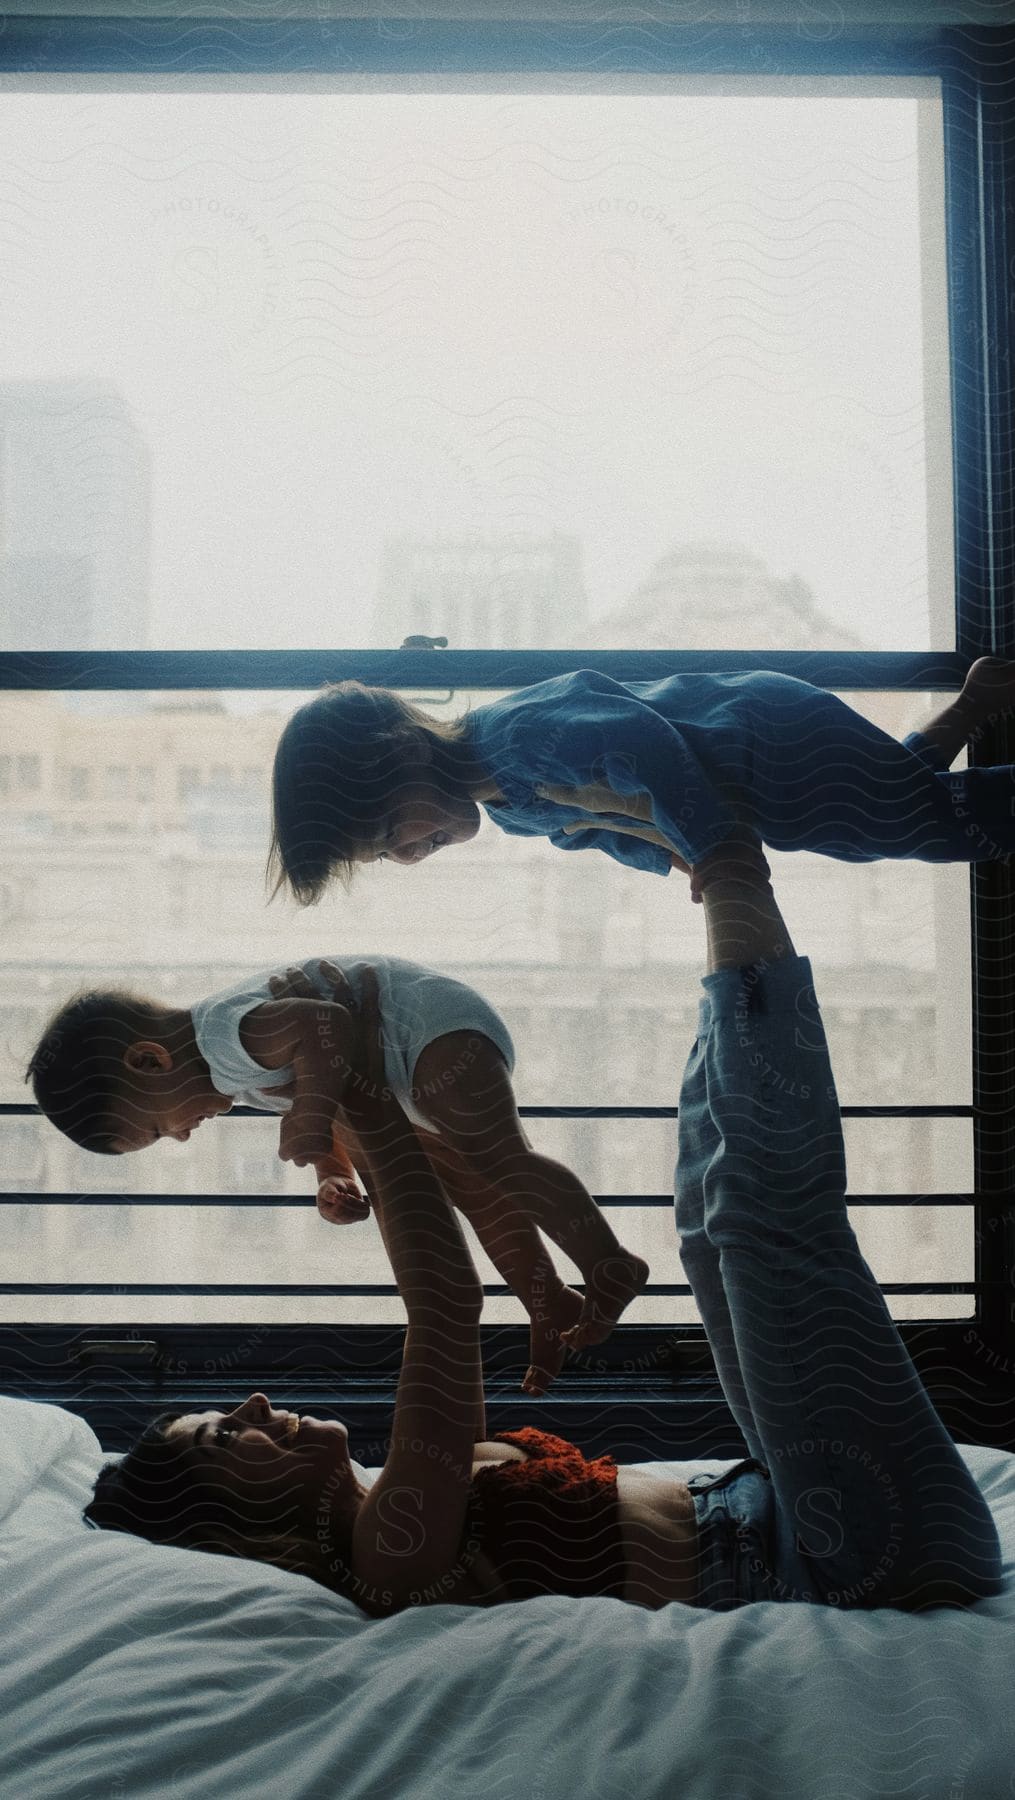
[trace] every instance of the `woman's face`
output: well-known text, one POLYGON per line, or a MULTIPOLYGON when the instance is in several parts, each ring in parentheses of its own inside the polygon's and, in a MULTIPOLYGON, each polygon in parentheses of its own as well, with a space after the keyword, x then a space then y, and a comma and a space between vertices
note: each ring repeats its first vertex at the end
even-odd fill
POLYGON ((340 1422, 273 1409, 267 1396, 258 1390, 230 1412, 211 1410, 184 1415, 169 1423, 162 1435, 168 1440, 187 1444, 200 1462, 202 1479, 242 1501, 246 1517, 256 1511, 260 1524, 267 1523, 281 1529, 298 1528, 311 1529, 324 1504, 343 1506, 365 1494, 350 1464, 347 1428, 340 1422))

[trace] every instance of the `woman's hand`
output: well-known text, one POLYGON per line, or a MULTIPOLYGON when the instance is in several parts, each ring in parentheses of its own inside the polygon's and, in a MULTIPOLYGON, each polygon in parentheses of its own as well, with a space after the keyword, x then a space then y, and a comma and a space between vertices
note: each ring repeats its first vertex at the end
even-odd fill
MULTIPOLYGON (((331 962, 321 962, 321 973, 332 985, 333 999, 325 1002, 302 969, 291 968, 269 980, 273 998, 314 999, 321 1013, 294 1056, 293 1106, 280 1125, 279 1156, 303 1166, 313 1161, 324 1184, 333 1176, 348 1176, 352 1165, 365 1177, 360 1133, 367 1125, 380 1123, 397 1106, 385 1084, 376 977, 370 968, 363 972, 363 1003, 360 1007, 344 972, 331 962), (347 1162, 335 1165, 334 1150, 347 1162)), ((324 1198, 329 1210, 321 1213, 335 1222, 350 1222, 344 1215, 351 1196, 346 1189, 329 1188, 324 1198), (336 1198, 340 1201, 337 1217, 333 1209, 336 1198)))
MULTIPOLYGON (((268 983, 273 999, 307 999, 319 1001, 321 997, 319 990, 301 966, 288 966, 284 973, 275 974, 269 977, 268 983)), ((343 971, 331 961, 322 959, 319 965, 321 976, 332 985, 332 999, 341 1004, 354 1003, 351 990, 343 971)))
POLYGON ((650 797, 646 794, 622 796, 605 784, 591 784, 578 788, 570 788, 557 784, 541 784, 537 791, 540 795, 563 807, 576 808, 598 816, 619 814, 641 822, 620 826, 612 819, 601 824, 574 822, 562 827, 564 835, 574 835, 590 829, 605 829, 623 835, 631 835, 661 847, 669 853, 671 866, 689 875, 691 868, 654 824, 650 797))
MULTIPOLYGON (((662 833, 648 823, 624 825, 611 821, 601 827, 622 835, 632 835, 669 850, 671 866, 691 876, 691 900, 701 905, 705 886, 719 880, 767 884, 770 880, 770 869, 764 855, 760 837, 747 826, 737 827, 730 836, 692 867, 675 851, 662 833)), ((546 784, 537 791, 555 803, 588 811, 597 815, 618 813, 643 822, 653 819, 649 795, 621 796, 604 783, 577 788, 546 784)), ((564 835, 573 835, 592 827, 576 821, 562 827, 564 835)))
POLYGON ((635 825, 621 825, 610 819, 600 824, 573 822, 561 828, 564 835, 572 835, 592 829, 603 829, 619 835, 630 835, 660 846, 668 852, 672 866, 685 873, 692 874, 691 867, 672 847, 668 839, 654 827, 635 825))

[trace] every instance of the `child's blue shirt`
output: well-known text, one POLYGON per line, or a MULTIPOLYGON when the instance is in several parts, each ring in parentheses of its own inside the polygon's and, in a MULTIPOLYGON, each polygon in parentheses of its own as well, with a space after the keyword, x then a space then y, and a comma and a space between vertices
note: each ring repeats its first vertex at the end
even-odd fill
MULTIPOLYGON (((581 809, 556 805, 538 792, 547 784, 574 787, 605 783, 621 795, 649 794, 654 825, 690 864, 728 836, 747 807, 754 733, 753 702, 764 673, 675 676, 656 681, 624 683, 594 671, 581 670, 538 683, 474 710, 469 717, 472 747, 506 798, 506 806, 486 805, 490 818, 508 833, 545 836, 563 850, 599 847, 620 862, 665 876, 671 872, 670 856, 661 846, 599 827, 565 836, 564 825, 589 818, 581 809)), ((618 821, 630 825, 632 820, 616 814, 618 821)))
POLYGON ((471 745, 507 802, 485 807, 493 822, 510 833, 545 836, 563 850, 598 847, 623 864, 667 876, 673 867, 667 849, 599 823, 567 836, 564 825, 589 821, 590 813, 550 801, 541 788, 607 785, 620 796, 648 795, 654 828, 692 866, 743 822, 775 850, 811 850, 852 862, 904 857, 933 861, 975 861, 1015 854, 1015 766, 948 772, 931 743, 913 732, 901 744, 829 691, 774 672, 676 676, 652 682, 623 683, 584 669, 530 686, 477 709, 469 716, 471 745))

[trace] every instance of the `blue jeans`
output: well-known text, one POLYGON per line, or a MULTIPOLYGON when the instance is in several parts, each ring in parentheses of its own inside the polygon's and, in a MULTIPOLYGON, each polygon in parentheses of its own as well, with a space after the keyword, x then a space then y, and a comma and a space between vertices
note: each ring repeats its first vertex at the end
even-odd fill
POLYGON ((685 1071, 679 1105, 676 1219, 681 1258, 698 1304, 727 1400, 750 1456, 720 1478, 701 1476, 690 1482, 699 1531, 700 1605, 720 1610, 762 1598, 852 1607, 966 1605, 1000 1590, 999 1540, 988 1507, 927 1396, 847 1219, 845 1162, 838 1102, 808 958, 789 957, 778 963, 724 969, 704 976, 698 1033, 685 1071))

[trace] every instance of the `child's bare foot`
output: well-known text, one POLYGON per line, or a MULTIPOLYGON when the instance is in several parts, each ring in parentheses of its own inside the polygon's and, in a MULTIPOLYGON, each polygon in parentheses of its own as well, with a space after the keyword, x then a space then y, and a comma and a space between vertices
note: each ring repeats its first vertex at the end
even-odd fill
POLYGON ((582 1312, 576 1324, 561 1334, 564 1343, 571 1350, 583 1349, 602 1342, 609 1336, 620 1315, 646 1284, 650 1267, 641 1257, 622 1251, 615 1255, 601 1260, 594 1267, 591 1278, 586 1283, 582 1312))
POLYGON ((961 691, 961 698, 965 699, 981 719, 989 718, 993 713, 1012 709, 1015 705, 1015 661, 993 656, 985 656, 976 660, 970 667, 961 691))
POLYGON ((559 1372, 568 1348, 563 1342, 561 1334, 577 1323, 583 1309, 583 1299, 579 1292, 562 1284, 556 1292, 550 1295, 532 1311, 530 1329, 530 1365, 521 1386, 532 1397, 544 1394, 559 1372))

